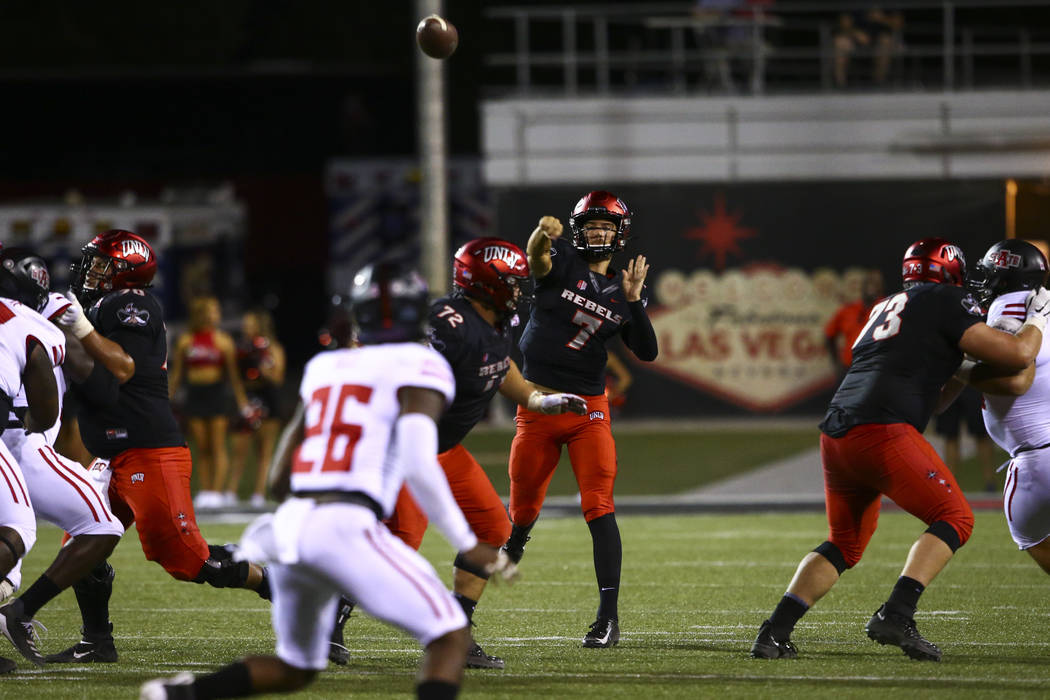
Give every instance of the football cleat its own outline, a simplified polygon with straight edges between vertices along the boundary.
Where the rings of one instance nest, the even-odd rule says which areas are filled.
[[[17,668],[16,662],[8,658],[4,657],[0,657],[0,674],[9,673],[13,671]]]
[[[593,623],[592,623],[588,632],[583,639],[582,646],[586,648],[608,648],[618,644],[620,637],[620,633],[617,619],[600,617]]]
[[[907,656],[915,660],[940,661],[942,653],[938,647],[924,638],[918,631],[913,618],[887,611],[884,604],[872,616],[865,628],[868,637],[882,645],[890,644],[900,647]]]
[[[35,643],[37,635],[32,618],[25,616],[21,599],[17,598],[0,609],[0,630],[25,658],[38,666],[43,666],[46,662],[37,649]]]
[[[113,638],[111,634],[100,635],[84,633],[82,629],[82,640],[63,651],[45,657],[46,663],[74,663],[78,664],[91,663],[114,663],[118,661],[118,657]],[[110,623],[110,632],[112,629],[112,623]]]
[[[495,669],[499,670],[505,668],[505,663],[502,658],[492,655],[487,654],[480,646],[477,642],[472,640],[472,645],[467,654],[465,665],[466,668],[484,669]]]
[[[328,657],[330,662],[339,665],[347,666],[349,659],[349,651],[344,642],[344,628],[354,608],[354,604],[345,598],[340,598],[334,628],[331,637]]]
[[[195,700],[195,695],[193,687],[194,677],[191,673],[183,672],[171,678],[154,679],[143,684],[140,689],[140,700]]]
[[[790,640],[777,640],[772,633],[772,626],[769,620],[765,620],[760,627],[758,635],[752,646],[750,653],[752,658],[770,659],[785,658],[792,659],[797,657],[797,649]]]

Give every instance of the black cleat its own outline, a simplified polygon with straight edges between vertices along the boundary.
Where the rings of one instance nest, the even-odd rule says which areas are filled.
[[[73,663],[77,664],[92,663],[114,663],[118,662],[118,656],[111,633],[112,629],[112,623],[110,623],[110,633],[104,634],[89,634],[82,631],[82,640],[64,651],[46,656],[44,660],[48,663]]]
[[[0,630],[26,659],[38,666],[44,666],[45,660],[37,649],[35,644],[36,632],[33,626],[32,618],[25,616],[23,603],[20,598],[17,598],[0,609]]]
[[[797,649],[789,639],[776,640],[772,633],[772,626],[769,620],[765,620],[760,627],[758,635],[752,646],[750,653],[752,658],[771,659],[783,658],[792,659],[798,657]]]
[[[467,654],[465,665],[466,668],[484,669],[495,669],[500,670],[505,668],[505,663],[502,658],[492,655],[487,654],[480,646],[477,642],[472,640],[472,645]]]
[[[887,611],[884,604],[870,619],[865,628],[868,637],[882,645],[890,644],[900,647],[907,656],[915,660],[940,661],[942,653],[938,647],[924,638],[918,631],[913,618]]]
[[[588,632],[583,639],[582,646],[586,648],[608,648],[618,644],[620,637],[620,633],[617,619],[600,617],[593,623],[592,623]]]
[[[9,673],[13,671],[17,668],[16,662],[12,660],[5,657],[0,657],[0,674]]]
[[[334,628],[331,637],[328,657],[330,662],[344,666],[348,664],[349,658],[349,651],[344,642],[344,627],[354,608],[354,604],[345,598],[340,598]]]

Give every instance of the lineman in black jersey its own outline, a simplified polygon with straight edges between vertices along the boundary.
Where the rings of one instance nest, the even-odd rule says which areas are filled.
[[[235,561],[222,547],[210,547],[198,531],[190,495],[191,457],[169,407],[166,365],[167,342],[163,311],[158,300],[148,290],[157,266],[154,251],[144,239],[126,230],[109,230],[84,245],[82,261],[75,266],[71,307],[58,322],[65,327],[68,347],[67,367],[80,403],[80,431],[86,447],[97,456],[108,460],[112,474],[109,490],[112,509],[126,528],[135,522],[146,559],[159,562],[175,579],[226,587],[251,588],[266,598],[270,596],[264,570],[253,564]],[[82,641],[60,653],[46,657],[51,662],[117,661],[107,607],[115,571],[105,560],[74,587],[84,624]],[[90,306],[86,316],[81,303]]]
[[[761,627],[750,653],[755,658],[793,658],[798,655],[789,635],[807,609],[828,592],[843,573],[859,561],[876,528],[883,494],[929,526],[912,547],[900,576],[887,601],[873,614],[864,631],[874,642],[899,646],[912,659],[938,661],[942,651],[919,634],[913,618],[921,593],[969,537],[973,527],[973,514],[954,477],[922,434],[946,384],[959,367],[965,352],[1005,370],[1025,368],[1037,356],[1050,307],[1050,293],[1044,291],[1029,304],[1027,327],[1014,337],[981,323],[981,310],[962,287],[967,273],[961,249],[942,238],[930,238],[918,241],[906,251],[903,266],[904,290],[877,302],[853,347],[853,361],[819,428],[830,537],[801,561],[785,595]]]

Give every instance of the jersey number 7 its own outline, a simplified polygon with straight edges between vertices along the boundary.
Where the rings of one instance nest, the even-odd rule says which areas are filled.
[[[901,320],[899,314],[903,311],[908,299],[906,292],[901,292],[880,302],[873,307],[867,323],[858,335],[852,347],[856,348],[859,343],[867,337],[870,329],[870,336],[873,341],[880,341],[895,336],[900,332]],[[881,321],[878,326],[874,324]]]
[[[370,401],[373,389],[366,386],[349,384],[338,387],[339,393],[334,405],[329,400],[333,387],[327,386],[315,390],[306,409],[306,423],[304,433],[304,440],[327,433],[328,437],[321,466],[321,471],[347,471],[351,469],[354,448],[362,433],[362,426],[344,422],[343,417],[346,403],[350,401],[366,404]],[[296,451],[292,469],[293,473],[313,472],[316,462],[302,458],[302,445]]]

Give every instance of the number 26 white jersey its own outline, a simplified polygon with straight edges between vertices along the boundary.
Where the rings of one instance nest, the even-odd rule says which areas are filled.
[[[450,404],[456,388],[451,367],[440,353],[418,343],[397,343],[322,352],[307,363],[300,389],[300,397],[306,409],[303,441],[293,457],[291,488],[292,492],[339,490],[364,492],[380,504],[385,516],[391,513],[404,478],[393,453],[393,430],[401,409],[396,392],[403,387],[418,387],[439,391]]]

